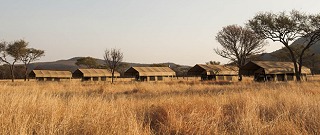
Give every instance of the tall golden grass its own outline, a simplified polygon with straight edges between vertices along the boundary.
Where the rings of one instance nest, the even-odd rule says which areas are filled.
[[[67,82],[18,82],[14,83],[4,82],[0,82],[0,134],[122,134],[135,134],[139,135],[158,134],[320,134],[320,85],[319,81],[310,81],[301,83],[289,82],[277,83],[273,82],[265,83],[243,82],[228,84],[189,82],[161,83],[121,83],[115,84],[91,82],[93,83]]]

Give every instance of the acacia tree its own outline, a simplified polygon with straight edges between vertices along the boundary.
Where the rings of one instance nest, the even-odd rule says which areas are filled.
[[[123,59],[123,53],[119,50],[121,49],[117,49],[114,48],[110,49],[106,49],[105,51],[104,58],[106,65],[110,70],[112,75],[111,77],[112,79],[112,84],[114,81],[114,74],[117,69],[121,66],[121,63]]]
[[[305,53],[308,49],[319,41],[320,41],[320,14],[316,15],[307,15],[298,11],[293,10],[288,14],[285,12],[281,12],[277,14],[269,12],[261,13],[257,14],[254,18],[249,21],[247,25],[264,39],[270,39],[275,42],[279,42],[283,44],[288,50],[290,55],[290,58],[294,65],[295,74],[297,81],[301,81],[301,70],[303,63],[303,58]],[[304,38],[304,42],[302,44],[305,46],[300,51],[298,56],[296,56],[294,51],[290,45],[291,43],[300,38]]]
[[[14,82],[15,77],[14,75],[14,71],[15,63],[21,60],[22,56],[26,53],[27,49],[27,45],[29,44],[23,40],[19,40],[17,41],[12,42],[14,43],[1,42],[0,45],[0,51],[1,55],[0,57],[0,61],[5,63],[9,65],[10,69],[12,82]],[[8,56],[12,57],[12,59],[13,59],[11,63],[10,62],[8,59]]]
[[[223,47],[220,49],[218,48],[213,50],[217,53],[217,54],[223,57],[228,59],[232,62],[236,64],[236,65],[239,69],[238,75],[239,77],[239,81],[243,80],[242,79],[241,69],[244,65],[250,56],[258,54],[264,51],[263,48],[266,44],[262,38],[251,30],[250,29],[235,25],[228,25],[230,26],[223,27],[223,29],[217,34],[216,39],[220,44]]]
[[[46,53],[42,50],[40,50],[32,48],[27,48],[27,51],[26,49],[25,54],[23,54],[20,60],[24,63],[25,72],[24,76],[24,80],[25,82],[28,78],[28,65],[32,62],[39,60],[40,57],[44,56],[44,53]]]
[[[205,63],[208,65],[220,65],[220,62],[218,61],[210,61]]]
[[[98,68],[99,66],[99,64],[95,61],[97,60],[91,57],[84,57],[79,59],[78,59],[76,63],[75,64],[79,66],[82,65],[86,66],[88,68]]]

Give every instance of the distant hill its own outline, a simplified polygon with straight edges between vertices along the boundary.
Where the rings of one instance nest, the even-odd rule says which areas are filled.
[[[281,49],[273,51],[274,52],[269,53],[265,53],[261,54],[258,56],[257,57],[258,60],[276,61],[277,61],[277,58],[275,57],[274,56],[279,53],[282,49],[287,49],[285,48],[281,48]],[[310,47],[310,49],[313,53],[318,54],[320,55],[320,42],[317,42],[317,43]],[[305,40],[306,39],[301,38],[297,40],[290,45],[291,46],[306,45],[304,44]]]
[[[74,72],[74,71],[80,67],[75,64],[76,63],[78,59],[82,58],[84,57],[75,57],[65,60],[61,60],[50,62],[42,62],[34,63],[30,64],[28,68],[29,68],[30,71],[35,69],[42,70],[62,70]],[[169,66],[173,69],[175,70],[186,69],[190,68],[190,66],[181,65],[173,63],[167,62],[169,63],[158,63],[148,64],[134,63],[124,62],[122,63],[127,66],[123,67],[119,72],[123,72],[130,67],[135,66],[140,66],[138,67],[145,66],[154,66],[158,65],[163,66]],[[100,59],[96,59],[96,60],[100,65],[104,65],[105,64],[104,60]]]
[[[310,54],[311,53],[315,54],[312,57],[305,59],[303,65],[311,69],[312,73],[315,74],[320,74],[320,42],[317,42],[317,43],[310,47],[309,50],[312,51],[308,53]],[[286,49],[283,45],[283,48],[274,51],[270,53],[264,53],[254,57],[253,60],[257,60],[272,61],[292,61],[287,59],[289,58],[283,58],[287,56],[284,54],[283,56],[283,50]],[[291,44],[290,46],[293,47],[300,45],[305,45],[305,39],[301,38]],[[280,54],[282,56],[277,56]]]
[[[318,42],[309,48],[311,49],[314,53],[320,54],[320,42]],[[306,45],[304,44],[305,40],[306,39],[301,38],[297,40],[293,43],[292,42],[292,46],[301,45]]]

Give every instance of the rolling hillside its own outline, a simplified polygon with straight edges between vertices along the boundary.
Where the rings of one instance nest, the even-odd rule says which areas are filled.
[[[285,49],[287,48],[282,48],[282,49],[276,50],[270,53],[264,53],[258,56],[258,60],[262,60],[275,61],[277,60],[276,57],[273,57],[277,54],[283,49]],[[320,55],[320,42],[317,43],[310,47],[310,50],[314,53]],[[299,39],[294,42],[293,42],[291,46],[305,45],[304,44],[305,40],[302,38]]]
[[[34,63],[30,64],[29,69],[30,71],[35,69],[42,70],[65,70],[73,72],[74,71],[80,67],[75,64],[78,59],[83,58],[81,57],[75,57],[70,59],[64,60],[60,60],[52,62],[44,62]],[[167,62],[169,63],[162,63],[150,64],[132,63],[125,62],[122,64],[126,65],[118,72],[123,72],[127,69],[132,66],[153,66],[151,65],[157,66],[155,65],[162,66],[169,66],[169,64],[171,68],[177,72],[177,74],[183,74],[178,72],[190,68],[190,66],[181,65],[173,63]],[[100,65],[104,65],[104,60],[100,59],[96,59],[96,60]]]

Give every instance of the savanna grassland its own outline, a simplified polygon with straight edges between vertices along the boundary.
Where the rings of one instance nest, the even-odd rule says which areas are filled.
[[[260,83],[249,82],[225,83],[194,82],[147,83],[121,83],[111,84],[107,83],[87,82],[83,83],[79,82],[0,82],[0,134],[98,134],[134,134],[138,135],[159,134],[320,134],[320,81],[311,81],[299,83],[291,82],[274,83],[276,82]]]

